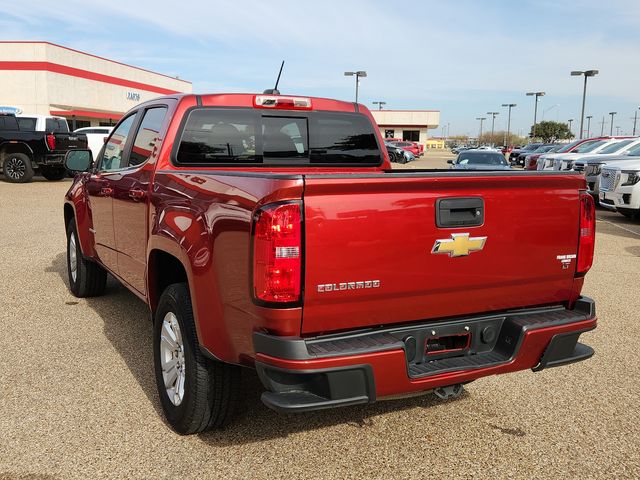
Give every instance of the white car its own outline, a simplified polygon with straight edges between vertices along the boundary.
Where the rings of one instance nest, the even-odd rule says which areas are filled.
[[[22,114],[15,115],[21,130],[27,130],[52,133],[61,132],[69,132],[70,130],[66,119],[63,117],[50,116],[33,114],[33,115],[20,113]]]
[[[545,156],[544,160],[538,162],[538,170],[572,170],[575,161],[579,160],[588,155],[596,154],[615,143],[618,143],[626,139],[618,138],[609,138],[605,139],[594,139],[583,143],[570,153],[558,153]]]
[[[627,139],[611,145],[603,149],[597,154],[585,156],[581,159],[574,162],[573,170],[583,172],[587,181],[588,189],[591,194],[597,196],[598,192],[598,185],[599,176],[603,167],[610,162],[629,161],[635,161],[639,160],[640,154],[640,139],[636,138]]]
[[[109,136],[114,127],[97,126],[95,127],[86,127],[80,128],[75,130],[74,133],[81,133],[86,135],[88,142],[88,147],[91,151],[94,159],[98,158],[98,155],[105,141],[105,138]]]
[[[629,218],[640,219],[640,158],[636,161],[611,162],[604,167],[600,176],[599,185],[599,197],[600,205],[611,210],[615,210]]]

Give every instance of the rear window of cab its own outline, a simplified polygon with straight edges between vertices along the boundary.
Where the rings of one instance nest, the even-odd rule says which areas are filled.
[[[376,166],[381,164],[382,158],[373,126],[368,118],[363,114],[319,111],[308,111],[303,113],[295,111],[260,111],[253,109],[236,108],[196,107],[188,112],[182,126],[180,137],[174,157],[176,165],[200,166],[259,165],[271,166],[326,165],[337,165]]]

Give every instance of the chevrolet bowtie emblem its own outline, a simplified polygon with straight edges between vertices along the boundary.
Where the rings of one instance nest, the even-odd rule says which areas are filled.
[[[468,233],[456,233],[451,235],[452,239],[437,239],[434,244],[431,253],[436,254],[447,254],[451,257],[468,256],[470,253],[482,250],[485,244],[487,237],[470,237]]]

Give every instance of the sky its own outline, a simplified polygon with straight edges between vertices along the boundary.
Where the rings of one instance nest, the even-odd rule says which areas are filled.
[[[279,88],[283,94],[312,95],[353,101],[355,94],[354,77],[344,77],[344,71],[365,70],[369,75],[361,80],[359,102],[375,109],[372,101],[385,101],[388,109],[440,109],[442,126],[448,125],[450,135],[478,135],[478,117],[489,117],[483,129],[491,128],[490,111],[497,111],[495,130],[506,129],[507,109],[500,104],[517,103],[512,112],[512,131],[526,133],[533,122],[534,100],[524,92],[546,91],[538,105],[538,120],[573,121],[574,134],[578,130],[582,91],[582,77],[571,77],[570,70],[598,69],[600,73],[588,82],[586,115],[593,115],[591,132],[600,134],[600,122],[605,115],[605,134],[609,131],[610,112],[615,110],[614,132],[630,133],[640,101],[640,60],[640,0],[476,0],[403,1],[351,0],[293,1],[287,0],[177,1],[152,0],[93,2],[70,0],[59,2],[2,0],[0,7],[0,40],[44,40],[191,81],[195,93],[260,92],[273,86],[282,59],[286,61]]]

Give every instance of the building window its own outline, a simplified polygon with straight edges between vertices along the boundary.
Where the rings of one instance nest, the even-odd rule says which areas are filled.
[[[109,120],[111,121],[105,122],[99,122],[99,126],[115,126],[116,122]]]
[[[394,138],[395,131],[392,129],[385,129],[384,134],[385,138]]]
[[[91,126],[91,122],[90,121],[80,120],[75,120],[76,128],[76,129],[89,127]]]
[[[419,141],[419,130],[403,130],[403,140],[408,141],[412,141],[416,142]]]

